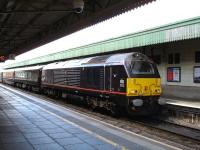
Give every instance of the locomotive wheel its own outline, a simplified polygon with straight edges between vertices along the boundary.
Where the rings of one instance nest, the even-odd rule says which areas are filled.
[[[94,103],[94,100],[92,98],[88,97],[86,97],[87,104],[89,108],[91,111],[95,111],[97,107]]]
[[[111,116],[115,117],[119,117],[120,116],[120,112],[119,108],[115,105],[117,104],[113,104],[110,106],[110,110]]]
[[[89,110],[95,111],[96,110],[96,106],[93,104],[91,104],[89,108],[91,109]]]

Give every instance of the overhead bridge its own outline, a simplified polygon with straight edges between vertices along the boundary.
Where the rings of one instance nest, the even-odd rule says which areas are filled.
[[[63,51],[47,55],[39,57],[29,60],[27,60],[13,64],[7,65],[3,67],[6,68],[13,68],[17,67],[28,66],[37,64],[46,63],[63,60],[80,57],[95,55],[102,53],[107,53],[121,50],[140,47],[145,46],[154,45],[163,43],[172,42],[191,39],[199,38],[200,36],[200,17],[195,17],[197,18],[194,18],[159,27],[131,34],[120,37],[115,38],[92,44],[75,48],[70,49]]]

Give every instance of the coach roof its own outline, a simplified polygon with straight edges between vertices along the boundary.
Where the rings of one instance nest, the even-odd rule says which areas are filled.
[[[37,70],[42,69],[43,66],[32,66],[30,67],[17,68],[13,70],[15,71],[19,71],[32,70]]]

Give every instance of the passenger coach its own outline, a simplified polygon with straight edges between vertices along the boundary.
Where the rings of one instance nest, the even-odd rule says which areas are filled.
[[[6,84],[13,85],[14,85],[15,72],[14,69],[10,69],[8,70],[3,70],[2,73],[2,78],[3,76],[2,82]]]
[[[41,77],[42,67],[44,66],[35,66],[31,67],[28,67],[15,69],[15,86],[17,86],[17,87],[25,89],[39,92],[41,89],[40,90],[41,81]]]

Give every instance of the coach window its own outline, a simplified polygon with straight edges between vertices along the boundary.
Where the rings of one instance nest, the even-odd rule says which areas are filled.
[[[27,79],[30,80],[31,80],[31,71],[27,71],[29,72],[26,72],[27,76]]]
[[[195,54],[195,63],[200,63],[200,51],[196,51]]]

